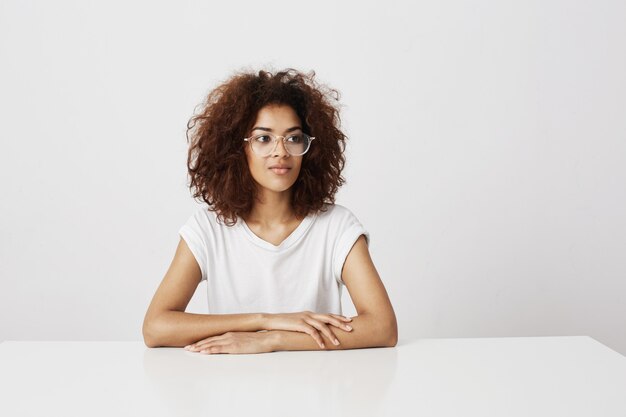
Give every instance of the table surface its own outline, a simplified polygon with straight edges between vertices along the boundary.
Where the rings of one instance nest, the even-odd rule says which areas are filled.
[[[401,340],[396,347],[329,351],[290,351],[243,355],[205,355],[178,348],[148,348],[141,342],[35,342],[7,341],[0,344],[0,415],[5,416],[219,416],[480,416],[619,416],[626,417],[626,358],[588,336],[528,337]]]

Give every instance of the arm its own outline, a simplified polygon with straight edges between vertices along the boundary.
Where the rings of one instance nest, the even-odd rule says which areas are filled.
[[[350,324],[353,328],[352,332],[340,331],[334,331],[341,344],[336,346],[331,343],[326,343],[326,350],[347,349],[373,347],[392,347],[396,345],[398,337],[397,323],[394,311],[384,286],[371,259],[365,239],[362,234],[357,240],[346,258],[342,272],[342,279],[347,287],[358,314]],[[268,336],[273,350],[322,350],[309,335],[295,332],[270,330]]]
[[[181,238],[173,260],[164,278],[154,296],[145,316],[142,329],[145,344],[149,347],[166,346],[182,347],[204,338],[223,334],[230,331],[238,331],[242,332],[262,330],[265,317],[264,313],[214,315],[186,313],[184,312],[201,279],[201,272],[196,260],[185,241]]]
[[[388,335],[390,326],[380,326],[382,321],[371,315],[366,313],[354,317],[350,324],[353,328],[352,332],[340,331],[335,331],[335,334],[340,342],[337,346],[325,340],[325,349],[323,349],[309,336],[303,333],[279,330],[272,330],[267,332],[267,334],[272,351],[301,350],[337,350],[376,347],[394,347],[396,343],[395,339],[391,339]]]

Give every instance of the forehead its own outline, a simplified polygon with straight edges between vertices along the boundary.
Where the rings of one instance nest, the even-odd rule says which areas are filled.
[[[272,105],[267,105],[261,108],[258,112],[253,126],[259,126],[271,128],[280,128],[282,127],[287,128],[300,125],[300,120],[296,112],[291,106],[271,104]]]

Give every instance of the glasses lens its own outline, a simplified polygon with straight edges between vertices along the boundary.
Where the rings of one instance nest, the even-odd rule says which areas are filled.
[[[251,138],[251,145],[254,152],[259,155],[264,156],[269,155],[273,148],[274,144],[273,138],[268,135],[258,135]]]
[[[304,154],[308,149],[310,145],[310,137],[302,133],[294,134],[287,136],[284,143],[286,149],[289,154],[296,156]],[[252,148],[255,153],[261,156],[266,156],[270,154],[274,148],[275,145],[273,137],[267,134],[254,136],[251,140]]]
[[[300,155],[305,153],[308,149],[310,142],[309,137],[305,134],[302,133],[298,134],[292,135],[286,138],[286,148],[288,152],[292,155]]]

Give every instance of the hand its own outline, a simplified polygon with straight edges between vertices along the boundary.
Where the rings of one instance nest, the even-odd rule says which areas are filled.
[[[184,347],[188,351],[211,354],[218,353],[243,354],[273,352],[270,337],[273,336],[266,332],[228,332],[222,335],[210,337]]]
[[[293,313],[268,314],[264,326],[266,330],[280,330],[297,331],[309,334],[319,344],[322,349],[325,347],[320,331],[334,344],[338,346],[339,342],[335,335],[327,325],[328,324],[349,332],[353,329],[346,323],[351,321],[351,318],[333,314],[320,314],[308,311]]]

